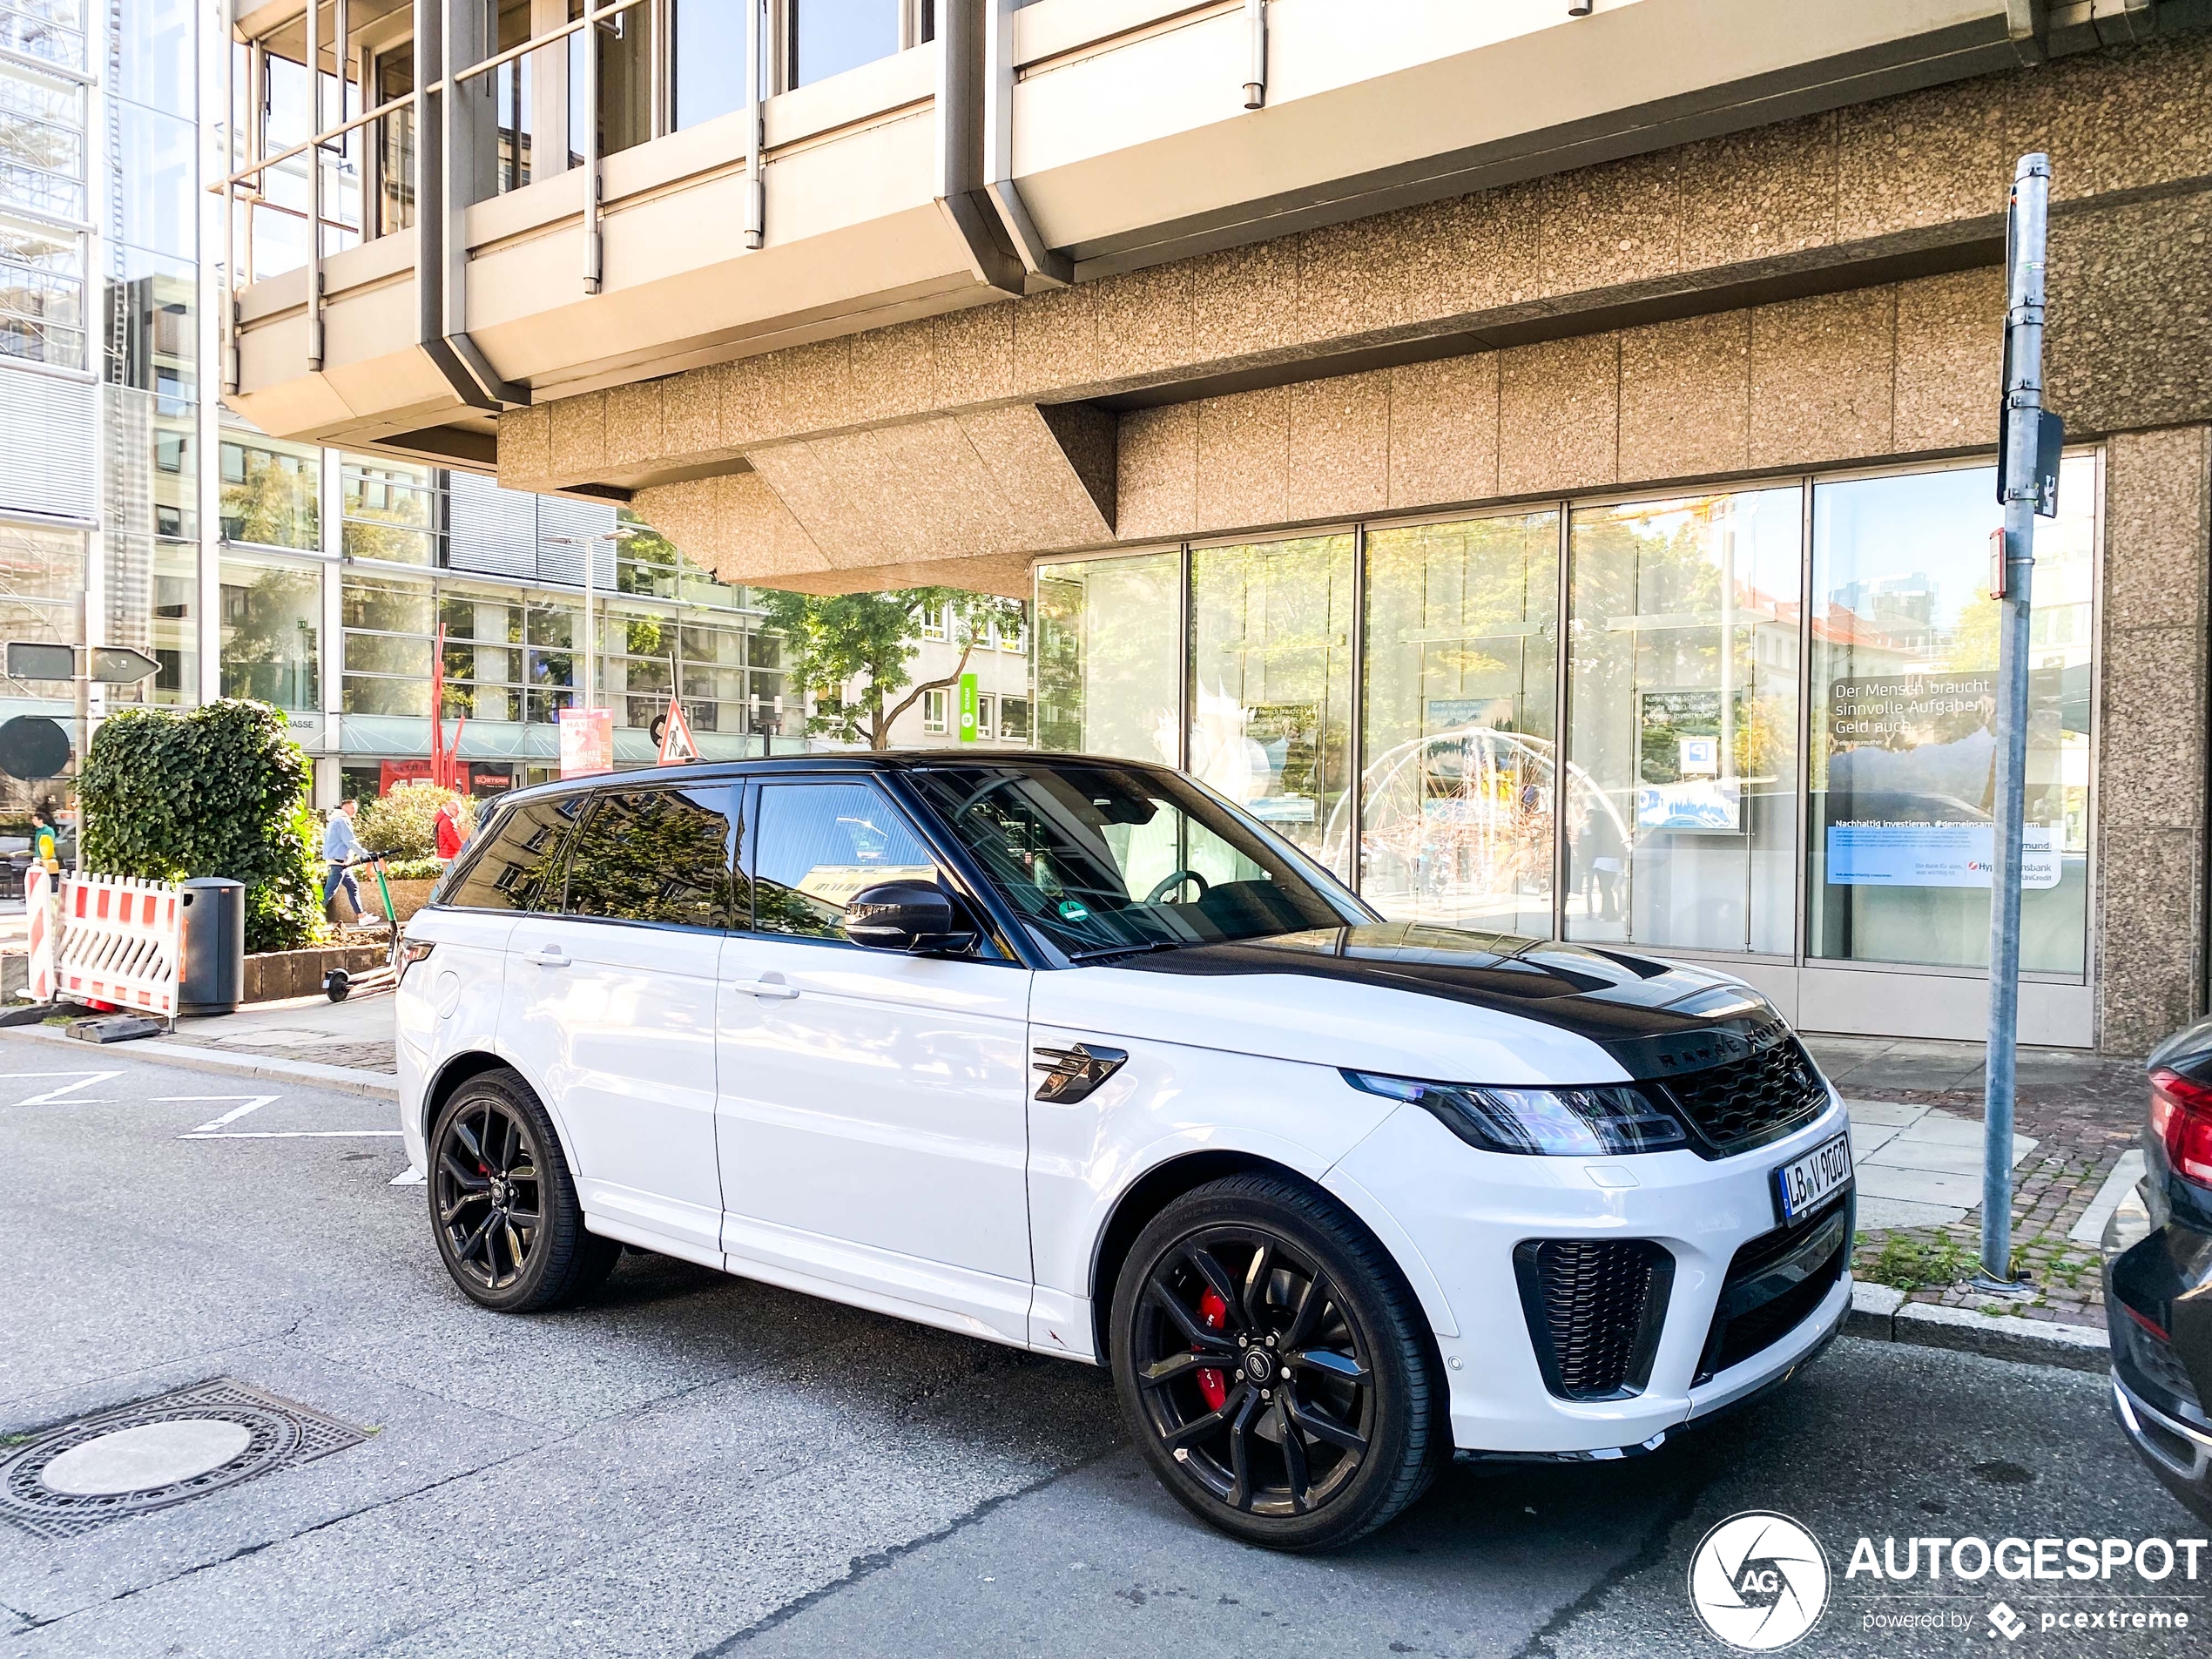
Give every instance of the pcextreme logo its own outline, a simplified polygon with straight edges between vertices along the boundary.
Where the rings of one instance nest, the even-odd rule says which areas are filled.
[[[1709,1632],[1729,1646],[1748,1652],[1774,1652],[1799,1641],[1818,1621],[1829,1600],[1830,1568],[1824,1550],[1813,1535],[1796,1521],[1774,1512],[1750,1511],[1728,1518],[1707,1533],[1692,1555],[1688,1584],[1690,1602]]]

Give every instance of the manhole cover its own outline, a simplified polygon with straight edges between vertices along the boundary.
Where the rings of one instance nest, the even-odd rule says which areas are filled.
[[[231,1379],[221,1379],[84,1418],[49,1431],[0,1458],[0,1517],[45,1539],[64,1539],[125,1516],[161,1509],[361,1442],[365,1431]]]

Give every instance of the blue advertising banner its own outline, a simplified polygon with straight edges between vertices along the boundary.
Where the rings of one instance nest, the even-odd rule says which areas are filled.
[[[1985,823],[1857,823],[1833,824],[1826,831],[1826,880],[1833,885],[1938,887],[1990,887],[1994,828]],[[2060,878],[2056,826],[2028,824],[2023,830],[2022,887],[2027,891],[2056,887]]]

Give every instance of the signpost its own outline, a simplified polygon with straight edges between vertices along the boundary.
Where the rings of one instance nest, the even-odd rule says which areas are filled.
[[[2042,409],[2041,369],[2050,163],[2040,152],[2020,158],[2012,187],[2006,233],[2007,294],[1998,496],[2004,510],[2002,558],[1993,562],[1992,596],[2000,604],[1989,964],[1989,1002],[1979,1290],[2020,1294],[2011,1267],[2012,1144],[2013,1126],[2028,685],[2029,629],[2035,516],[2054,516],[2063,423]]]
[[[90,688],[92,684],[132,685],[157,673],[160,665],[157,658],[133,648],[95,645],[80,646],[49,642],[8,641],[4,645],[4,672],[9,679],[71,682],[74,695],[74,752],[80,759],[88,752],[90,737]],[[84,823],[80,796],[76,861],[80,871],[84,868]],[[89,631],[86,597],[79,594],[78,631],[81,638]]]

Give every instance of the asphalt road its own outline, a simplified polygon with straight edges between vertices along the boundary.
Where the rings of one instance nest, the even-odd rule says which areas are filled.
[[[1844,1340],[1783,1395],[1631,1465],[1452,1471],[1399,1525],[1332,1558],[1286,1559],[1229,1544],[1191,1522],[1138,1468],[1102,1373],[849,1311],[653,1257],[629,1256],[593,1307],[524,1321],[482,1314],[451,1289],[429,1246],[422,1190],[388,1184],[401,1165],[385,1102],[210,1075],[3,1034],[0,1047],[0,1446],[81,1414],[227,1376],[377,1432],[351,1449],[57,1543],[0,1523],[0,1651],[13,1655],[639,1655],[980,1656],[1717,1655],[1684,1593],[1690,1551],[1716,1521],[1753,1507],[1791,1514],[1821,1539],[1837,1573],[1831,1607],[1797,1653],[2202,1652],[2212,1599],[2175,1580],[2159,1607],[2191,1612],[2190,1632],[2042,1632],[2041,1611],[2112,1605],[2076,1585],[1877,1585],[1841,1576],[1858,1535],[2189,1536],[2203,1532],[2141,1470],[2110,1421],[2098,1377]],[[1957,1629],[1867,1629],[1870,1613],[1959,1613]],[[1986,1621],[2000,1592],[2030,1627],[2009,1644]],[[191,1132],[272,1093],[220,1130]]]

